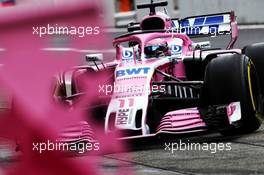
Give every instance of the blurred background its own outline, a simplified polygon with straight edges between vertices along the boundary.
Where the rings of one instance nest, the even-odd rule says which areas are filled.
[[[181,18],[192,15],[199,15],[203,14],[223,12],[233,10],[235,11],[238,17],[237,21],[241,24],[264,24],[264,12],[263,14],[264,0],[250,0],[252,1],[244,0],[206,0],[168,0],[169,4],[167,10],[171,17]],[[141,18],[148,13],[148,10],[140,10],[140,13],[136,8],[136,4],[139,3],[150,2],[150,0],[104,0],[104,8],[108,15],[105,15],[108,27],[124,27],[130,22],[134,22]],[[38,3],[40,4],[44,2],[40,0],[0,0],[2,6],[7,6],[20,5],[30,3]],[[56,3],[63,0],[45,0],[45,2],[50,1]]]

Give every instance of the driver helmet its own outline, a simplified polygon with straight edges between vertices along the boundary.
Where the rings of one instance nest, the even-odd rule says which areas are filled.
[[[152,40],[145,46],[144,51],[146,58],[151,58],[155,57],[157,58],[161,56],[165,56],[168,55],[169,49],[167,41],[164,39],[159,39],[161,38]]]

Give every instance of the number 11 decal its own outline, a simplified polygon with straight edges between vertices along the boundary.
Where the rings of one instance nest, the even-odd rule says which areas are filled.
[[[120,104],[119,105],[120,108],[124,108],[127,100],[128,103],[130,108],[131,107],[134,105],[134,99],[132,98],[128,98],[130,99],[119,99]]]

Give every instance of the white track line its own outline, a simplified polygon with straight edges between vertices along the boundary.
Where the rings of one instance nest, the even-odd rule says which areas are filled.
[[[245,30],[258,29],[264,29],[264,25],[238,25],[238,28],[241,30]]]
[[[88,53],[115,53],[115,49],[98,50],[86,50],[71,48],[43,48],[40,50],[47,51],[59,51],[64,52],[68,51],[69,52],[73,52]]]
[[[102,30],[104,31],[102,32],[113,33],[123,33],[127,32],[127,28],[106,28]]]

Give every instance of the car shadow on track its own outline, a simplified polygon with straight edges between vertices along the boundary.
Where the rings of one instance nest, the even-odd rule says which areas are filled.
[[[129,145],[129,149],[127,150],[128,152],[139,151],[144,150],[159,149],[164,146],[165,143],[173,142],[174,143],[180,143],[178,142],[185,143],[219,143],[230,142],[235,141],[246,136],[253,135],[251,134],[241,135],[228,136],[224,136],[216,132],[211,131],[207,131],[203,132],[177,135],[171,134],[161,134],[157,136],[153,137],[145,138],[134,139],[130,140],[126,140],[126,144]],[[254,133],[253,134],[255,134],[259,133],[262,131],[258,131]]]

